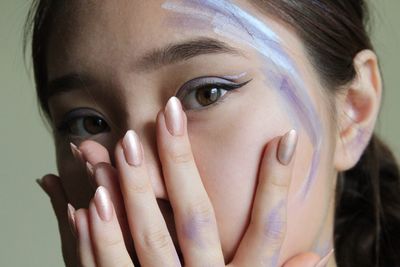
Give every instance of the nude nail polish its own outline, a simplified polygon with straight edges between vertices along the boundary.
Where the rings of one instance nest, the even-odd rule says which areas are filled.
[[[90,184],[95,188],[97,187],[97,185],[95,177],[95,169],[93,165],[91,163],[87,162],[86,163],[86,169],[88,176]]]
[[[103,186],[99,186],[101,187],[98,187],[95,193],[94,200],[95,206],[101,220],[108,222],[112,220],[113,210],[110,196],[107,190]]]
[[[165,112],[165,119],[167,128],[171,135],[176,136],[180,136],[184,134],[183,123],[183,112],[181,104],[178,98],[174,97],[171,97],[167,103],[166,105]]]
[[[76,238],[77,236],[77,232],[75,218],[75,208],[69,203],[68,202],[67,209],[68,215],[68,219],[71,231]]]
[[[92,164],[88,162],[86,162],[86,167],[88,175],[92,177],[93,175],[94,177],[94,168]]]
[[[71,142],[70,145],[71,151],[75,159],[79,160],[81,163],[85,163],[84,158],[82,153],[76,145]]]
[[[294,153],[296,149],[298,139],[298,135],[296,130],[291,130],[282,137],[279,143],[277,155],[277,157],[280,163],[284,165],[289,165],[294,155]]]
[[[129,165],[137,167],[141,165],[143,161],[143,153],[139,138],[137,134],[133,130],[129,130],[124,137],[122,143],[123,148],[125,157],[126,160]]]

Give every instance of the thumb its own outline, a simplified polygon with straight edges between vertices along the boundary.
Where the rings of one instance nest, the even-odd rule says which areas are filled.
[[[78,263],[76,249],[76,241],[72,233],[69,222],[68,217],[67,209],[68,205],[68,201],[63,187],[61,181],[59,177],[51,174],[45,175],[42,179],[38,179],[37,182],[40,186],[50,198],[51,204],[57,219],[60,236],[61,239],[62,251],[65,264],[69,267],[78,266]]]

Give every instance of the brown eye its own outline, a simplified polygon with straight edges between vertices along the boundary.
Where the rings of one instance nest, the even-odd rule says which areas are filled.
[[[197,102],[202,106],[207,106],[212,104],[219,100],[219,99],[222,95],[221,93],[221,89],[214,87],[205,87],[198,90],[197,89],[196,96]]]
[[[209,108],[222,102],[228,93],[240,88],[244,86],[252,80],[249,80],[243,83],[238,83],[228,80],[224,78],[216,77],[202,77],[190,80],[183,85],[177,93],[176,95],[180,100],[184,109],[188,111],[189,110],[199,110]]]
[[[109,127],[105,120],[98,116],[89,116],[81,116],[74,118],[70,119],[59,127],[59,129],[62,133],[74,136],[86,137],[110,131]]]
[[[87,117],[83,119],[83,124],[84,128],[89,134],[93,134],[94,135],[103,132],[108,129],[108,125],[107,124],[102,118],[98,117]]]

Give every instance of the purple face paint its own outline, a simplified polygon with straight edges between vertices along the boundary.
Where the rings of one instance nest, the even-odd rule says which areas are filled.
[[[266,223],[264,234],[266,237],[266,242],[271,242],[275,244],[280,240],[282,234],[285,230],[285,218],[281,217],[286,216],[285,211],[286,213],[285,207],[287,204],[285,200],[282,200],[272,209],[267,218]],[[278,266],[278,264],[280,253],[280,246],[273,252],[272,258],[263,261],[264,266]]]
[[[299,192],[298,196],[304,201],[315,179],[320,157],[323,132],[323,128],[320,119],[308,94],[303,80],[300,76],[295,63],[283,48],[281,40],[275,32],[263,22],[238,6],[231,1],[223,0],[167,0],[163,5],[164,9],[169,10],[179,15],[180,18],[185,17],[191,20],[208,22],[213,31],[218,34],[227,38],[233,39],[237,42],[243,43],[255,49],[265,61],[264,72],[267,81],[273,84],[289,105],[289,110],[293,118],[295,118],[294,123],[297,128],[301,126],[305,129],[312,143],[314,150],[308,176]]]
[[[200,241],[205,239],[200,238],[201,232],[205,230],[206,229],[210,229],[210,225],[214,222],[209,218],[204,218],[197,216],[198,217],[194,216],[187,221],[183,223],[182,228],[184,236],[188,239],[195,243],[197,247],[204,248],[208,246],[209,245],[204,242]]]

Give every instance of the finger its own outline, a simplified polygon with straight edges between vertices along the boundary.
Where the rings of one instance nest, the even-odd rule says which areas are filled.
[[[283,267],[315,267],[318,262],[320,261],[320,257],[317,254],[313,253],[302,253],[304,254],[300,254],[286,261]]]
[[[72,150],[78,155],[77,158],[83,158],[85,162],[85,166],[91,183],[94,189],[98,188],[99,186],[103,186],[107,189],[116,208],[117,216],[122,218],[126,218],[124,210],[123,201],[121,194],[120,189],[117,172],[115,168],[111,165],[108,151],[105,147],[98,143],[94,141],[89,140],[81,143],[78,149],[72,146]]]
[[[126,266],[134,266],[126,249],[121,231],[110,196],[106,188],[100,186],[96,191],[94,198],[89,205],[89,210],[90,232],[94,253],[96,260],[97,266],[103,267]]]
[[[108,150],[102,145],[97,142],[90,140],[86,140],[79,145],[79,149],[82,153],[84,157],[85,160],[93,165],[95,165],[102,162],[111,164],[111,161]]]
[[[36,180],[41,187],[46,193],[49,197],[55,214],[57,219],[58,225],[61,241],[63,256],[66,266],[77,266],[78,259],[76,253],[76,241],[74,237],[69,224],[67,208],[68,206],[68,201],[59,177],[50,174],[45,176],[40,180]]]
[[[180,246],[185,260],[185,264],[189,266],[225,266],[214,211],[203,184],[195,162],[187,132],[187,119],[185,114],[179,101],[176,97],[172,97],[166,105],[165,112],[160,112],[157,117],[157,143],[164,177],[169,199],[174,212],[174,217]]]
[[[94,167],[97,164],[102,163],[106,163],[111,164],[111,162],[108,151],[105,147],[98,143],[94,141],[90,140],[85,140],[78,147],[74,143],[70,143],[71,151],[74,157],[78,163],[81,168],[86,169],[89,178],[89,182],[95,190],[97,187],[96,182],[93,177]]]
[[[99,186],[96,181],[94,177],[95,165],[103,163],[111,164],[110,157],[108,151],[105,147],[98,143],[94,141],[90,140],[86,140],[81,143],[78,147],[71,142],[71,150],[74,156],[78,161],[81,166],[86,169],[88,175],[89,181],[94,190]]]
[[[180,266],[178,257],[163,217],[157,203],[149,177],[145,163],[143,152],[143,148],[138,137],[134,131],[130,129],[125,136],[122,141],[117,144],[115,154],[116,163],[119,174],[121,191],[123,196],[130,228],[136,251],[142,266]]]
[[[77,253],[79,260],[79,266],[84,267],[95,267],[96,265],[94,254],[91,242],[89,228],[89,224],[88,211],[85,209],[80,209],[74,213],[75,221],[75,225],[77,233]]]
[[[133,252],[134,248],[132,239],[130,233],[127,217],[118,179],[118,174],[116,169],[109,164],[105,163],[100,163],[95,165],[93,170],[94,180],[97,187],[102,186],[106,188],[109,193],[116,212],[116,215],[122,231],[127,249],[129,252]]]
[[[122,198],[120,192],[120,188],[118,180],[117,173],[116,169],[111,165],[108,151],[105,147],[98,143],[94,141],[89,140],[81,143],[82,144],[78,148],[71,144],[71,148],[77,159],[82,158],[85,162],[85,166],[87,170],[88,175],[92,185],[95,189],[101,186],[106,187],[111,196],[113,202],[116,207],[117,212],[124,209],[123,204]]]
[[[280,260],[279,257],[281,247],[284,240],[286,229],[286,211],[287,201],[293,166],[293,159],[297,143],[297,132],[294,129],[282,137],[278,137],[272,140],[268,145],[264,153],[259,172],[259,180],[257,188],[250,221],[248,228],[234,258],[233,262],[240,266],[258,266],[262,263],[267,266],[278,266]]]
[[[130,235],[123,199],[121,194],[117,171],[110,163],[110,157],[107,149],[103,146],[95,141],[88,140],[81,143],[76,154],[81,154],[83,159],[86,160],[86,167],[90,183],[94,189],[100,186],[105,187],[110,194],[113,203],[115,208],[118,220],[120,224],[128,251],[133,252],[133,242]]]

